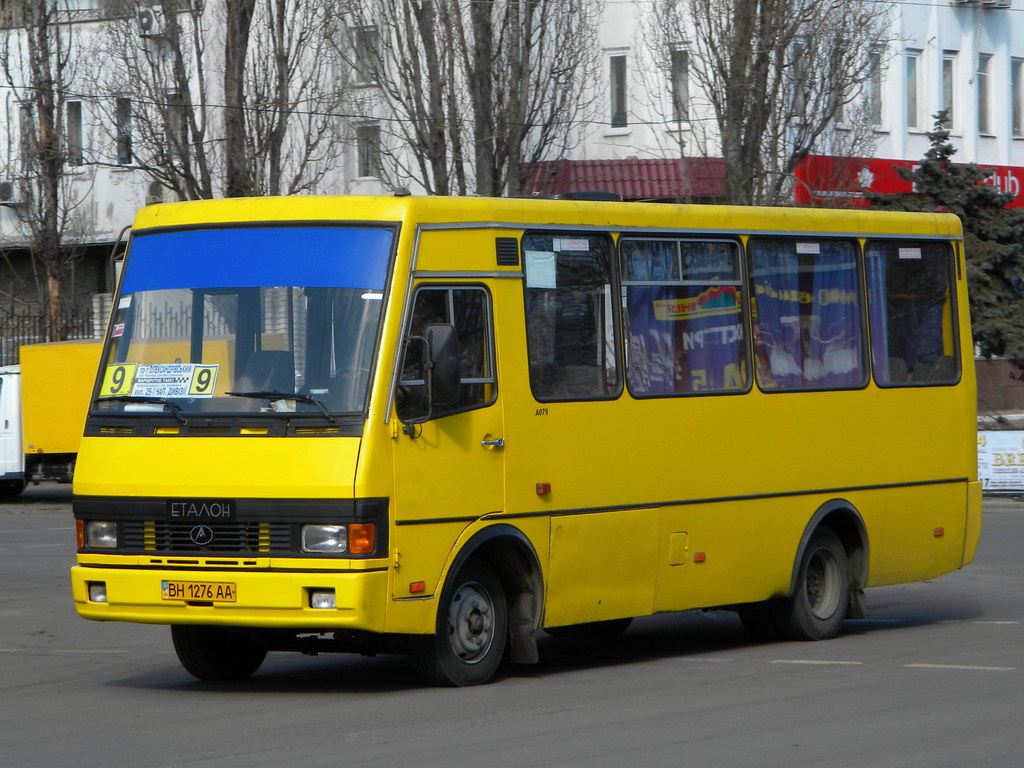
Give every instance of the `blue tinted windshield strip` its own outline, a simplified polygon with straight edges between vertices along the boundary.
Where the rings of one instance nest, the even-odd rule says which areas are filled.
[[[333,227],[288,227],[227,228],[171,231],[134,235],[121,292],[183,288],[219,288],[277,286],[334,287],[378,290],[384,289],[393,231],[382,228]]]

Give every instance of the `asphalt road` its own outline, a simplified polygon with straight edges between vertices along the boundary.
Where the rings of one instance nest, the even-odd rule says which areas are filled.
[[[964,570],[927,583],[868,590],[869,619],[847,623],[844,636],[824,643],[750,643],[733,614],[694,612],[639,620],[618,641],[597,643],[542,637],[540,666],[511,672],[492,685],[468,689],[431,689],[420,684],[406,659],[273,654],[251,680],[233,685],[198,683],[179,667],[165,627],[87,622],[76,617],[69,596],[67,570],[74,557],[68,488],[40,486],[15,502],[0,505],[0,766],[252,768],[275,766],[616,766],[770,767],[775,766],[1019,766],[1024,764],[1024,557],[1024,501],[986,500],[985,528],[976,563]]]

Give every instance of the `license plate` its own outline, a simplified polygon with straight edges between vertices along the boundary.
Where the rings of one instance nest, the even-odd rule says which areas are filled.
[[[184,581],[162,581],[162,599],[167,600],[197,601],[210,602],[235,602],[237,597],[236,583],[216,582]]]

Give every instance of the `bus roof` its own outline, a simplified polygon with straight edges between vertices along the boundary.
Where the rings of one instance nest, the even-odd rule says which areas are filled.
[[[264,222],[392,222],[419,225],[467,225],[510,227],[571,226],[621,230],[688,230],[696,232],[822,232],[852,235],[882,233],[959,238],[963,235],[958,217],[947,213],[902,213],[865,208],[847,209],[760,207],[511,198],[416,196],[294,196],[286,197],[233,198],[158,204],[145,207],[136,216],[133,230],[169,227]]]

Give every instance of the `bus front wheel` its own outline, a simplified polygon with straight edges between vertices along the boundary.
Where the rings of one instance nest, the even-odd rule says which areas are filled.
[[[202,626],[172,625],[171,629],[173,645],[178,658],[185,670],[198,679],[213,681],[241,680],[249,677],[259,668],[267,654],[266,645],[255,636],[242,630]]]
[[[812,535],[804,552],[798,572],[796,587],[792,596],[773,605],[777,627],[785,638],[796,640],[818,640],[834,637],[839,631],[848,611],[850,596],[850,567],[845,548],[832,529],[821,527]]]
[[[507,607],[503,587],[493,569],[485,562],[475,559],[467,562],[444,587],[439,605],[435,634],[416,639],[413,648],[413,660],[421,675],[431,684],[447,686],[467,686],[487,683],[496,672],[504,654],[508,631]]]

